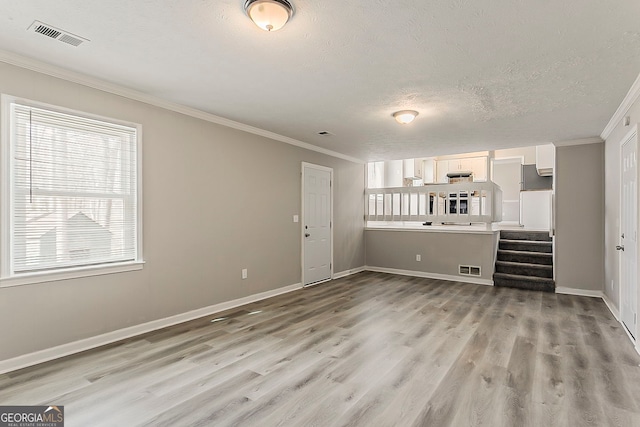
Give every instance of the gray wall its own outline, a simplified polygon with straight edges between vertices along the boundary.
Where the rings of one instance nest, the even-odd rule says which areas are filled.
[[[556,286],[587,290],[602,291],[604,286],[604,143],[557,147],[556,151],[555,212],[556,217],[555,254],[555,268]]]
[[[144,269],[140,271],[13,287],[0,289],[0,361],[16,356],[293,284],[301,282],[300,251],[300,224],[292,222],[292,215],[301,213],[301,161],[309,162],[334,168],[334,272],[364,266],[363,208],[364,166],[215,124],[0,62],[0,92],[91,113],[143,124]],[[249,268],[249,279],[241,280],[241,268]]]
[[[605,264],[605,293],[618,309],[620,308],[619,267],[619,253],[615,248],[620,242],[620,145],[636,124],[640,123],[640,98],[631,107],[625,116],[630,116],[630,126],[624,126],[622,122],[618,123],[605,142],[605,166],[607,172],[605,178],[606,197],[605,212],[605,248],[604,252]]]
[[[367,266],[458,276],[458,265],[481,266],[481,279],[491,280],[494,267],[494,256],[496,252],[496,233],[483,234],[475,233],[445,232],[428,232],[381,230],[365,230],[366,248],[366,262]],[[416,261],[416,254],[421,254],[421,262]]]

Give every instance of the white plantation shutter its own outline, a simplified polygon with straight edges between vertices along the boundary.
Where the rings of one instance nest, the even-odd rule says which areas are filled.
[[[137,128],[12,102],[10,106],[10,197],[9,204],[11,274],[130,261],[137,259]]]

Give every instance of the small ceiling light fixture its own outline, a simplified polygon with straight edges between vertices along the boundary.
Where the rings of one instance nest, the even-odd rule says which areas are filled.
[[[247,14],[250,18],[257,26],[266,31],[277,31],[283,27],[293,15],[294,10],[292,4],[287,0],[246,0],[244,7]]]
[[[403,111],[398,111],[394,113],[393,112],[393,116],[398,123],[401,124],[407,124],[412,122],[416,117],[419,113],[417,111],[413,110],[401,110]]]

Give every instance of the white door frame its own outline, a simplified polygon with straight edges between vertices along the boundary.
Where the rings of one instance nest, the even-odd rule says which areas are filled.
[[[518,163],[522,166],[525,160],[524,156],[508,156],[510,157],[494,158],[490,158],[490,170],[487,175],[488,176],[488,180],[493,182],[494,176],[494,164]],[[523,201],[519,200],[519,207],[518,226],[522,225],[522,202]],[[522,180],[521,182],[518,184],[522,185]],[[521,181],[522,179],[522,174],[521,176]]]
[[[334,235],[333,218],[334,206],[333,175],[333,169],[328,167],[305,162],[301,162],[301,216],[300,227],[301,249],[301,283],[303,287],[306,286],[313,286],[333,279],[334,269]],[[305,230],[304,226],[305,222],[305,169],[306,167],[329,172],[330,176],[330,252],[330,275],[329,279],[323,281],[315,282],[309,285],[305,285]]]
[[[625,136],[620,142],[618,163],[619,167],[619,219],[620,229],[622,226],[623,214],[622,209],[623,187],[622,183],[623,169],[622,163],[623,161],[623,146],[633,138],[635,133],[636,143],[636,151],[640,150],[640,141],[638,141],[638,125],[635,125]],[[618,266],[619,290],[619,299],[620,321],[625,331],[634,344],[638,344],[638,329],[636,324],[631,336],[627,328],[631,327],[623,322],[622,311],[623,306],[622,299],[622,254],[619,253]],[[636,305],[637,309],[640,308],[640,287],[637,287],[635,297],[637,302]],[[636,188],[638,191],[638,177],[640,177],[640,172],[636,165]],[[618,228],[618,244],[620,244],[620,236],[621,230]],[[636,227],[638,226],[638,217],[635,217]],[[636,240],[636,252],[638,255],[638,243]],[[636,269],[638,269],[638,260],[636,260]],[[640,200],[636,194],[637,204]],[[640,212],[637,206],[635,212]]]
[[[493,165],[496,163],[513,163],[518,162],[522,165],[524,164],[525,158],[524,156],[507,156],[509,157],[492,158],[490,159],[491,167],[489,174],[488,172],[489,180],[493,181]]]

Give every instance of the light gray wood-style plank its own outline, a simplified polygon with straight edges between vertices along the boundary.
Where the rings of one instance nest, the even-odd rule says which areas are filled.
[[[631,426],[640,425],[640,358],[602,300],[378,273],[363,273],[254,303],[48,363],[0,376],[0,404],[64,404],[68,426],[100,425],[155,426],[456,426]],[[226,318],[212,324],[212,318]]]

